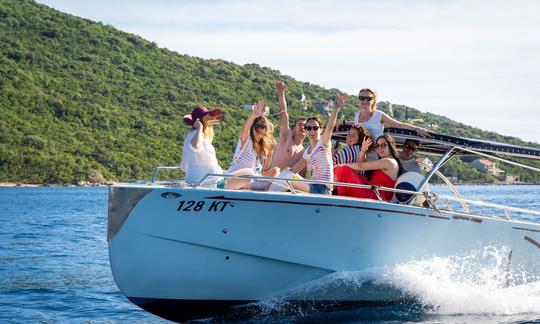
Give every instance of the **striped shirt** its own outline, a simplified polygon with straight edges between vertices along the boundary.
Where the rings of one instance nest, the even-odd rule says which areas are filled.
[[[304,151],[303,157],[307,162],[307,169],[311,174],[311,179],[314,180],[333,181],[333,169],[331,153],[330,148],[322,145],[321,138],[316,144],[309,154],[310,148],[309,144]],[[332,189],[331,184],[326,186]]]
[[[254,173],[258,174],[262,174],[262,161],[257,155],[254,149],[252,140],[250,135],[242,147],[242,143],[241,139],[238,140],[232,162],[227,172],[229,173],[240,169],[247,168],[252,169]]]
[[[334,154],[333,159],[333,164],[334,166],[342,164],[350,163],[354,163],[359,161],[361,146],[359,145],[354,145],[350,146],[347,146],[342,148],[337,152]]]

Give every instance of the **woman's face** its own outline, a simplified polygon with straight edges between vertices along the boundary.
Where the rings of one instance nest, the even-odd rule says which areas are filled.
[[[263,119],[259,119],[254,122],[252,128],[253,130],[253,134],[256,141],[260,140],[266,133],[268,125],[267,125],[265,120]]]
[[[360,144],[359,141],[359,134],[357,129],[353,128],[351,128],[347,134],[346,138],[346,142],[347,146],[350,146]]]
[[[360,108],[367,109],[369,110],[374,99],[372,94],[368,91],[361,91],[359,94],[358,100],[358,104]]]
[[[310,141],[312,140],[317,141],[319,140],[322,129],[318,122],[314,119],[310,119],[310,120],[306,122],[305,130],[306,130],[307,137],[308,137]]]
[[[390,156],[390,152],[389,148],[388,143],[385,138],[379,138],[376,143],[375,148],[377,153],[381,158],[385,158]]]

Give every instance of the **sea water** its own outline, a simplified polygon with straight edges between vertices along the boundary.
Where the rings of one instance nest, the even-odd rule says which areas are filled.
[[[110,270],[106,237],[107,217],[107,188],[103,187],[0,188],[0,323],[13,322],[121,322],[162,323],[166,321],[134,306],[121,294],[115,284]],[[540,321],[540,280],[527,278],[527,274],[513,273],[525,284],[508,285],[506,263],[508,252],[501,248],[486,246],[479,250],[448,257],[432,257],[401,264],[388,268],[376,268],[335,273],[300,286],[281,296],[274,296],[257,304],[264,310],[251,321],[266,322],[343,322],[356,323],[367,322],[390,323],[410,322],[437,323],[469,323],[473,322],[506,323]],[[286,303],[289,297],[307,295],[314,291],[330,291],[359,287],[366,282],[375,283],[386,289],[395,289],[410,297],[410,301],[402,304],[359,308],[353,310],[327,313],[303,309],[296,310]],[[458,186],[460,193],[467,198],[540,211],[540,186]],[[535,221],[533,216],[517,213],[514,217]],[[432,190],[447,194],[452,193],[443,187],[433,187]]]

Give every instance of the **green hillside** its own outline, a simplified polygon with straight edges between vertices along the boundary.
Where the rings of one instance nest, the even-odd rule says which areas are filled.
[[[240,128],[248,113],[240,106],[261,99],[265,100],[273,112],[277,111],[277,99],[272,80],[279,79],[289,83],[288,97],[292,117],[314,114],[313,107],[304,112],[294,95],[304,93],[308,100],[333,97],[338,91],[299,81],[283,75],[278,71],[252,64],[242,66],[221,60],[209,60],[183,55],[161,48],[137,36],[122,32],[112,27],[62,13],[29,0],[1,0],[0,5],[0,181],[49,182],[77,182],[82,180],[103,178],[112,181],[128,181],[136,179],[148,179],[153,167],[159,165],[177,165],[181,157],[181,143],[188,129],[182,123],[182,116],[199,104],[222,107],[226,112],[226,118],[217,131],[215,144],[222,166],[228,167]],[[439,116],[407,107],[407,118],[422,118],[427,123],[438,123],[440,131],[473,137],[480,137],[509,143],[539,147],[539,145],[469,127]],[[350,118],[355,110],[355,101],[351,100],[344,110],[344,118]],[[394,108],[394,117],[404,119],[405,106]],[[536,175],[525,175],[530,180],[537,181]]]

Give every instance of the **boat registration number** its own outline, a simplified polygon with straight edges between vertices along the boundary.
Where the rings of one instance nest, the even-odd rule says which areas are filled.
[[[197,212],[201,211],[216,212],[220,212],[224,211],[228,207],[235,207],[232,203],[228,201],[213,201],[207,204],[207,202],[203,200],[201,201],[195,201],[193,200],[185,201],[184,200],[179,202],[179,205],[176,211],[187,212],[193,211]]]

